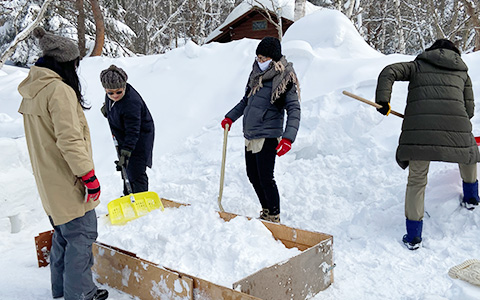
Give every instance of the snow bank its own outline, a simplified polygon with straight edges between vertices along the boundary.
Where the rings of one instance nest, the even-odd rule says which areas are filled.
[[[321,58],[337,59],[356,58],[371,58],[384,56],[382,54],[369,46],[356,30],[351,22],[347,17],[337,10],[325,9],[321,9],[302,18],[293,24],[287,31],[282,39],[283,45],[288,45],[289,42],[298,40],[308,43],[312,49],[314,54]]]
[[[383,117],[374,108],[340,94],[343,89],[373,100],[377,74],[389,63],[411,60],[412,56],[394,55],[383,56],[368,48],[341,14],[324,9],[294,24],[283,42],[284,53],[294,64],[302,85],[302,121],[297,139],[289,153],[277,160],[275,174],[281,197],[282,222],[288,226],[332,234],[334,238],[335,283],[312,299],[462,299],[478,297],[480,288],[451,279],[447,274],[449,268],[471,258],[478,258],[480,227],[480,208],[472,212],[459,208],[458,197],[462,189],[457,165],[445,163],[431,163],[426,195],[426,216],[424,220],[424,248],[414,252],[407,250],[400,241],[405,232],[404,195],[408,172],[396,166],[395,153],[402,120],[394,116]],[[80,70],[85,96],[93,107],[86,114],[92,134],[96,172],[102,187],[102,202],[98,208],[100,241],[108,240],[152,259],[167,255],[161,245],[180,249],[203,245],[178,257],[168,256],[163,263],[174,266],[176,261],[201,271],[215,265],[218,271],[228,269],[222,276],[240,278],[249,271],[234,264],[239,256],[249,256],[250,261],[240,263],[248,267],[260,265],[256,255],[242,254],[239,248],[250,240],[245,231],[260,238],[254,243],[267,242],[255,221],[236,220],[228,229],[212,217],[217,206],[223,135],[220,123],[225,113],[241,99],[259,41],[246,39],[226,44],[210,44],[200,47],[190,44],[162,55],[120,59],[88,58],[82,61]],[[46,299],[50,296],[49,270],[37,268],[32,236],[51,228],[40,203],[31,172],[24,138],[17,138],[22,127],[21,117],[17,112],[21,99],[15,88],[26,75],[25,69],[6,66],[0,71],[0,198],[0,250],[4,256],[0,263],[0,288],[5,299]],[[153,168],[149,170],[150,188],[162,197],[193,205],[188,209],[152,213],[123,227],[112,227],[103,221],[108,201],[121,195],[122,187],[121,177],[114,169],[115,154],[107,122],[99,111],[104,97],[98,74],[111,64],[115,64],[127,70],[130,82],[143,96],[155,119],[156,131]],[[228,139],[226,174],[222,205],[226,211],[253,217],[258,217],[260,206],[245,173],[243,136],[240,121],[233,124]],[[474,93],[480,96],[480,53],[464,55],[474,86]],[[397,82],[393,90],[392,109],[403,112],[407,85]],[[17,210],[21,222],[20,231],[12,235],[8,215]],[[196,230],[205,226],[219,231],[187,231],[182,239],[174,239],[181,229]],[[480,135],[480,114],[477,108],[473,122],[474,132]],[[113,299],[132,299],[110,289]],[[229,250],[219,254],[213,246],[221,243]]]

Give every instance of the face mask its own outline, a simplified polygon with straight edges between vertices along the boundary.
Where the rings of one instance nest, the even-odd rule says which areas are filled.
[[[257,60],[257,63],[259,67],[262,70],[260,71],[265,71],[268,67],[270,63],[273,60],[269,59],[271,60],[268,60],[264,62],[258,62]]]

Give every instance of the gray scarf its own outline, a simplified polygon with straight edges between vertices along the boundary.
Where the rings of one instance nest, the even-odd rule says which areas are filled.
[[[272,93],[270,102],[273,104],[286,91],[287,85],[291,82],[296,85],[298,95],[300,101],[300,86],[292,64],[286,60],[283,55],[279,62],[273,61],[265,71],[261,71],[256,61],[254,62],[252,70],[249,77],[248,87],[250,88],[250,92],[247,97],[249,97],[253,95],[261,89],[264,81],[272,80]]]

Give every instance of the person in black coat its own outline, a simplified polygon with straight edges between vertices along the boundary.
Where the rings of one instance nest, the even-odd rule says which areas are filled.
[[[146,167],[152,167],[152,156],[154,140],[154,121],[145,103],[140,95],[131,85],[127,83],[128,76],[124,70],[112,64],[108,69],[102,71],[100,75],[101,82],[106,92],[105,102],[101,110],[104,115],[108,120],[112,135],[116,143],[118,158],[116,162],[117,170],[121,171],[122,167],[126,168],[126,172],[132,188],[133,193],[143,192],[148,190],[148,178],[146,172]],[[127,189],[124,183],[124,195],[128,195]]]

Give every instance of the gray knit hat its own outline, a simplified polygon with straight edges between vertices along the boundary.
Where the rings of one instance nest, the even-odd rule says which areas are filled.
[[[71,39],[46,32],[42,27],[36,27],[33,31],[33,36],[39,40],[39,44],[40,48],[43,52],[43,56],[48,56],[53,57],[56,61],[61,62],[73,61],[80,56],[80,53],[77,45]]]
[[[114,89],[125,88],[128,77],[125,71],[122,69],[114,65],[112,65],[107,69],[103,70],[100,75],[100,79],[103,87],[106,89]]]

